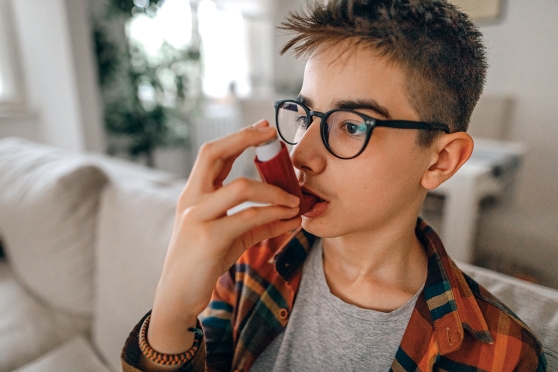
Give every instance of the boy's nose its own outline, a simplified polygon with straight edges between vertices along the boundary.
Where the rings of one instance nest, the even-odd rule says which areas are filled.
[[[320,130],[320,118],[316,117],[313,117],[312,124],[308,126],[308,129],[293,148],[290,154],[294,167],[304,172],[310,172],[316,174],[322,172],[325,168],[328,151],[322,141]]]

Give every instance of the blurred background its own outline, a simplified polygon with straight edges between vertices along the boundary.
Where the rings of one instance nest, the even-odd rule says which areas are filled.
[[[273,101],[282,98],[295,98],[301,86],[304,61],[295,61],[290,54],[279,58],[278,51],[286,39],[275,29],[289,12],[306,4],[302,0],[0,0],[0,137],[17,136],[75,151],[103,153],[169,171],[187,177],[199,146],[204,142],[237,130],[262,118],[273,121]],[[471,15],[485,36],[490,65],[485,92],[473,116],[471,132],[476,141],[475,157],[453,182],[430,194],[422,213],[441,233],[454,257],[558,289],[558,145],[558,47],[557,1],[551,0],[507,0],[495,1],[455,0],[457,4]],[[235,165],[230,178],[241,176],[256,177],[251,153],[246,153]]]

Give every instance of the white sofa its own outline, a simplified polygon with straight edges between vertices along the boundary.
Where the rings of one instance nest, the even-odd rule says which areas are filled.
[[[0,232],[7,258],[0,262],[0,371],[120,371],[120,351],[128,334],[135,324],[150,308],[171,232],[176,200],[185,182],[171,174],[142,167],[107,157],[73,153],[15,138],[0,139]],[[463,264],[463,269],[498,296],[530,326],[546,347],[550,371],[558,371],[558,291],[531,284],[487,270]]]

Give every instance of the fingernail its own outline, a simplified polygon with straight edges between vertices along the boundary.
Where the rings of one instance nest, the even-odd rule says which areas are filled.
[[[262,119],[252,125],[252,127],[259,128],[264,126],[269,127],[265,124],[268,122],[264,119]]]
[[[288,212],[289,215],[293,215],[293,216],[297,214],[298,214],[299,208],[297,207],[290,207],[288,210],[289,214]]]
[[[297,208],[298,208],[300,201],[301,200],[297,197],[293,195],[291,195],[290,198],[290,205],[292,205],[296,207]]]
[[[265,127],[256,127],[257,130],[261,132],[267,133],[275,130],[273,129],[275,128],[267,126]]]

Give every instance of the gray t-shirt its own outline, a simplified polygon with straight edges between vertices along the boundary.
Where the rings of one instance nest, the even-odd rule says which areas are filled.
[[[385,313],[362,308],[346,303],[331,293],[324,275],[321,239],[317,239],[304,265],[301,283],[289,322],[284,332],[277,336],[258,358],[251,370],[256,372],[283,371],[317,371],[321,372],[334,371],[389,371],[418,297],[422,288],[403,306],[389,313]]]

